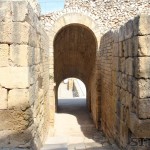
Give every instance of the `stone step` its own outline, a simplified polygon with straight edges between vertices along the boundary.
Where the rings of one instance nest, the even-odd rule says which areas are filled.
[[[68,136],[66,137],[60,136],[56,137],[50,137],[48,138],[43,146],[40,150],[77,150],[75,149],[82,150],[89,149],[89,150],[93,148],[93,149],[102,150],[114,150],[108,142],[109,141],[104,138],[100,140],[95,141],[94,139],[87,138],[79,136],[73,137],[75,136]]]
[[[67,145],[68,144],[45,144],[47,145],[42,145],[44,146],[40,149],[43,150],[68,150]]]
[[[49,137],[45,142],[45,143],[41,149],[39,150],[68,150],[67,146],[68,142],[68,138],[64,137]]]

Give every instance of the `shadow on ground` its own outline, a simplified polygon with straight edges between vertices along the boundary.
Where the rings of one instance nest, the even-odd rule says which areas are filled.
[[[62,138],[66,136],[69,136],[68,149],[71,150],[85,150],[83,149],[92,150],[102,150],[100,149],[112,150],[113,148],[105,137],[102,131],[98,131],[95,127],[90,114],[86,106],[86,99],[84,98],[76,98],[72,99],[59,99],[58,102],[58,112],[56,115],[56,121],[55,136],[62,136]],[[63,149],[61,148],[60,148],[61,150]]]

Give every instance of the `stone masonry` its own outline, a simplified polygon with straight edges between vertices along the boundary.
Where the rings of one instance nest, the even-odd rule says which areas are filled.
[[[24,1],[17,1],[13,2],[7,1],[0,1],[0,122],[0,148],[11,148],[9,149],[18,148],[31,148],[31,144],[34,149],[38,149],[35,147],[40,147],[47,133],[48,122],[50,116],[48,112],[49,106],[49,67],[48,46],[48,42],[47,44],[48,37],[45,32],[41,26],[37,14],[33,10],[29,3]]]
[[[102,128],[108,136],[115,139],[119,144],[123,148],[127,147],[129,140],[133,137],[150,138],[150,127],[149,116],[150,112],[149,105],[150,102],[148,98],[149,93],[148,80],[149,77],[148,72],[149,68],[146,66],[149,64],[148,59],[149,44],[147,44],[150,31],[148,27],[149,26],[150,16],[142,15],[137,17],[133,20],[128,21],[125,25],[120,28],[119,32],[109,32],[105,34],[101,40],[99,55],[100,55],[100,78],[101,112],[101,123]]]
[[[134,138],[150,138],[150,65],[150,4],[149,0],[112,0],[66,0],[64,10],[40,16],[40,10],[37,0],[11,0],[2,0],[0,3],[0,149],[31,149],[36,150],[40,149],[48,134],[49,128],[52,129],[54,124],[54,114],[57,109],[58,87],[61,82],[67,78],[74,77],[80,79],[85,83],[87,91],[87,106],[92,115],[93,121],[97,129],[102,129],[110,142],[117,143],[120,149],[128,149],[145,150],[149,149],[148,145],[142,146],[132,146],[130,142]]]

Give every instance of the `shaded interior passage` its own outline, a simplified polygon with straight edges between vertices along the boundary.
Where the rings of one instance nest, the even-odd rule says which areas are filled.
[[[56,100],[58,99],[57,96],[58,92],[57,90],[59,85],[64,79],[74,77],[79,79],[83,81],[85,84],[87,88],[87,104],[90,105],[90,97],[91,83],[92,73],[95,65],[96,55],[97,43],[96,38],[93,32],[87,27],[83,25],[79,24],[71,24],[61,28],[58,32],[55,37],[54,44],[54,80],[56,84],[56,88],[55,90],[56,96]]]
[[[63,150],[91,150],[95,149],[100,150],[102,149],[111,150],[113,149],[111,145],[110,145],[102,132],[96,129],[91,117],[90,113],[87,108],[86,103],[86,98],[78,97],[73,98],[73,91],[69,89],[69,84],[71,83],[65,84],[67,83],[62,82],[59,87],[58,100],[58,111],[55,115],[54,132],[53,136],[49,137],[46,142],[44,147],[41,149],[44,150],[52,149],[54,150],[58,149]]]
[[[82,141],[83,139],[84,141],[84,137],[87,132],[85,132],[91,129],[94,128],[94,124],[93,123],[86,105],[86,97],[77,97],[74,95],[75,91],[77,92],[83,87],[78,86],[75,84],[77,80],[77,79],[72,78],[71,80],[69,77],[67,84],[65,79],[60,85],[59,87],[58,98],[58,113],[56,113],[55,122],[55,136],[76,136],[83,137]],[[60,126],[61,124],[61,128]]]
[[[86,99],[75,98],[73,99],[59,99],[58,106],[58,112],[56,115],[56,119],[55,126],[57,129],[55,134],[58,135],[78,136],[82,136],[83,137],[85,133],[84,132],[84,131],[88,131],[88,129],[90,129],[94,128],[94,125],[90,116],[90,114],[87,109],[86,104]],[[63,129],[62,127],[63,125]]]
[[[84,83],[78,85],[78,84],[75,83],[78,82],[78,79],[72,78],[68,78],[70,79],[65,80],[59,85],[58,96],[58,113],[56,113],[55,122],[55,129],[56,127],[55,135],[58,136],[65,136],[63,135],[70,136],[78,136],[82,137],[86,136],[84,134],[88,133],[88,129],[89,131],[94,128],[94,124],[93,123],[86,105],[86,97],[87,96],[83,97],[79,95],[74,95],[74,93],[81,93],[81,88],[83,91],[85,87]],[[86,96],[86,91],[85,90],[85,94]],[[63,128],[61,127],[62,125],[63,127]],[[84,84],[84,88],[83,86]]]

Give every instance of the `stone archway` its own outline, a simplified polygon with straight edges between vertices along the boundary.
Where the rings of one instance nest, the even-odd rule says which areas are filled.
[[[55,37],[54,42],[54,80],[56,84],[56,90],[61,80],[70,77],[74,77],[79,78],[83,80],[87,86],[88,92],[88,97],[90,97],[89,92],[90,94],[90,88],[92,75],[93,69],[95,65],[96,55],[97,43],[96,38],[93,32],[87,27],[83,25],[79,24],[71,24],[66,26],[59,30]],[[90,100],[89,98],[87,102],[89,106],[90,104]]]
[[[57,57],[55,54],[55,48],[57,49],[59,45],[58,43],[61,42],[61,39],[64,33],[65,32],[69,32],[69,30],[81,30],[79,31],[85,30],[85,37],[91,37],[93,38],[89,40],[93,40],[92,44],[91,45],[94,45],[93,49],[94,53],[92,53],[92,50],[85,56],[87,58],[86,61],[78,63],[78,67],[80,65],[82,66],[79,70],[83,70],[83,68],[86,68],[86,64],[87,64],[90,62],[92,54],[93,54],[93,58],[90,64],[92,64],[88,72],[90,74],[90,73],[92,73],[92,68],[94,68],[94,66],[96,59],[96,55],[98,50],[100,38],[100,32],[98,24],[88,16],[83,15],[79,13],[69,13],[71,14],[66,14],[62,16],[58,19],[55,22],[52,27],[48,32],[50,44],[49,48],[50,58],[50,77],[52,77],[51,82],[52,83],[54,83],[54,85],[57,85],[53,88],[52,86],[50,94],[51,93],[52,93],[54,88],[55,94],[55,100],[52,102],[53,108],[57,105],[57,100],[56,102],[57,96],[57,86],[59,85],[58,83],[64,79],[70,77],[75,77],[80,79],[84,81],[86,85],[87,84],[88,84],[87,89],[87,93],[90,93],[91,93],[90,88],[89,89],[91,83],[89,82],[91,77],[90,75],[89,75],[89,77],[84,77],[87,75],[83,72],[85,71],[76,71],[78,70],[77,67],[75,69],[75,66],[70,67],[70,68],[74,68],[73,71],[69,71],[69,72],[70,73],[61,75],[57,74],[57,75],[56,74],[54,67],[56,62],[55,61],[55,56]],[[77,56],[79,60],[83,59],[81,54],[79,55],[75,55]],[[90,95],[87,94],[87,99],[91,100],[90,99],[91,95],[89,94]],[[89,44],[87,47],[85,45],[85,49],[88,47],[90,47],[90,43],[89,45],[90,42],[86,42]],[[74,49],[73,52],[68,59],[73,60],[71,59],[71,55],[76,51]],[[91,108],[90,103],[88,101],[89,109],[90,110]],[[74,34],[78,35],[74,32],[75,33],[71,33],[73,38],[73,34]],[[54,43],[58,40],[57,44]],[[60,76],[62,77],[56,77],[56,76]],[[72,60],[72,65],[73,65],[73,61]],[[80,49],[79,51],[82,53]],[[79,32],[78,32],[79,34],[81,33]],[[61,62],[60,60],[59,64]],[[61,71],[60,69],[59,73]],[[56,110],[55,109],[51,109],[54,110]],[[53,111],[52,115],[54,113]],[[67,38],[66,41],[67,43]],[[68,71],[63,71],[66,72]],[[55,71],[55,75],[54,73]]]

